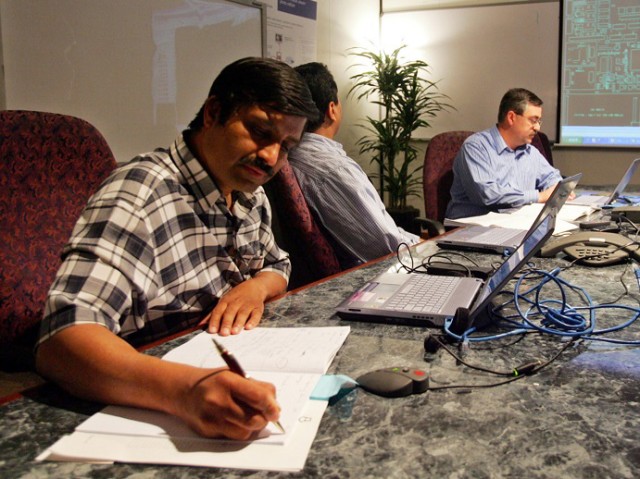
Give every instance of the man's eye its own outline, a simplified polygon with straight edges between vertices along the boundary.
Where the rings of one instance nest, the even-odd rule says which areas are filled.
[[[263,139],[269,137],[269,133],[267,130],[259,128],[254,128],[252,133],[255,137]]]

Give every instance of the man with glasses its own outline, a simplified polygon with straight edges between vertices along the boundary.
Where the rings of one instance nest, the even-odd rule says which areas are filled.
[[[224,368],[201,368],[169,362],[136,351],[135,346],[198,325],[221,335],[236,334],[259,324],[266,300],[285,291],[290,271],[289,256],[277,247],[271,229],[271,211],[262,185],[278,172],[286,160],[288,152],[300,139],[308,119],[317,119],[318,112],[306,84],[297,72],[282,62],[259,58],[244,58],[226,66],[214,81],[199,113],[169,148],[158,149],[137,157],[116,169],[89,201],[63,251],[64,259],[49,293],[36,354],[36,367],[41,374],[77,396],[102,402],[158,410],[179,417],[200,435],[246,439],[280,415],[273,385],[243,377]]]
[[[555,186],[562,178],[559,171],[551,166],[543,155],[531,143],[542,124],[542,100],[532,92],[522,88],[514,88],[506,92],[500,103],[497,124],[491,128],[471,135],[464,143],[454,160],[453,169],[454,178],[451,190],[451,200],[447,207],[446,218],[453,219],[476,216],[537,202],[546,202]]]

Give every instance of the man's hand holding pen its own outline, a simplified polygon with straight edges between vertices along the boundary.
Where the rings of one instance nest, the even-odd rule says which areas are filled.
[[[249,380],[249,376],[242,367],[235,356],[227,349],[213,338],[212,337],[212,342],[231,371]],[[284,429],[277,419],[274,424],[280,431],[284,433]]]
[[[275,387],[271,384],[247,378],[223,368],[209,371],[204,375],[197,379],[186,395],[186,400],[181,405],[179,414],[193,430],[206,437],[226,437],[239,440],[247,440],[266,427],[269,422],[277,422],[280,414],[280,408],[275,398]]]

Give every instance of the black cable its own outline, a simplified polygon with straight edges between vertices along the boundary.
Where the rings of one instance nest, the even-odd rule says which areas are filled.
[[[460,384],[437,386],[430,386],[429,390],[457,389],[484,388],[494,387],[506,384],[534,374],[545,368],[553,362],[567,349],[574,344],[577,339],[568,341],[560,350],[549,359],[543,362],[539,360],[526,363],[508,372],[492,370],[481,366],[471,364],[465,361],[444,344],[438,337],[432,336],[448,354],[449,354],[458,362],[472,369],[502,376],[508,376],[507,380],[492,383],[482,384]]]
[[[410,248],[407,243],[400,243],[396,250],[396,254],[398,262],[403,269],[410,273],[429,274],[428,267],[434,264],[435,260],[446,260],[446,262],[459,267],[466,272],[466,276],[471,277],[473,274],[472,267],[482,267],[474,259],[463,253],[454,251],[438,251],[422,259],[421,263],[416,265]],[[401,247],[407,248],[407,254],[410,260],[410,264],[406,265],[401,255]],[[454,261],[453,257],[460,257],[470,262],[473,266],[471,267],[459,261]],[[491,267],[495,269],[496,266]]]

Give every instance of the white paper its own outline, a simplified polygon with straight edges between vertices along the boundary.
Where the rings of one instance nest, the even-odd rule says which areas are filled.
[[[311,400],[307,402],[296,426],[294,436],[286,445],[278,446],[264,444],[209,440],[204,438],[186,438],[146,437],[78,432],[63,437],[39,456],[36,460],[97,462],[114,462],[222,467],[243,469],[283,471],[299,471],[303,469],[312,443],[327,405],[326,401]]]
[[[183,421],[176,417],[165,413],[137,408],[117,406],[109,406],[93,415],[77,427],[76,431],[91,433],[118,434],[132,436],[161,437],[188,439],[201,438],[198,434],[191,430]],[[321,376],[320,374],[282,373],[261,372],[254,375],[255,379],[272,383],[276,386],[277,398],[281,409],[280,422],[284,429],[284,434],[271,424],[251,441],[268,444],[284,444],[289,440],[305,405],[309,399],[314,388]],[[229,442],[225,439],[215,439],[219,442]]]
[[[203,332],[166,354],[163,359],[175,362],[208,368],[223,367],[225,364],[213,343],[211,337],[229,350],[248,373],[255,371],[325,373],[351,330],[347,325],[341,327],[260,328],[244,331],[240,334],[224,337]]]
[[[227,439],[209,439],[198,436],[176,417],[156,411],[110,405],[80,424],[74,433],[61,439],[39,456],[38,460],[81,460],[93,462],[113,461],[291,471],[302,469],[327,403],[309,398],[320,377],[327,369],[348,335],[351,328],[343,327],[295,328],[258,328],[228,337],[216,337],[234,356],[252,378],[274,384],[281,409],[280,421],[285,431],[281,434],[272,424],[250,441],[235,441]],[[216,367],[225,365],[211,339],[212,335],[203,332],[167,354],[162,359],[202,367]]]
[[[507,213],[499,213],[491,212],[484,215],[464,218],[460,218],[455,220],[445,220],[446,226],[463,226],[470,225],[493,226],[529,230],[534,221],[538,216],[543,206],[543,203],[533,203]],[[573,230],[578,228],[578,225],[571,223],[579,218],[588,214],[594,210],[590,206],[570,205],[565,204],[558,212],[554,234]]]

